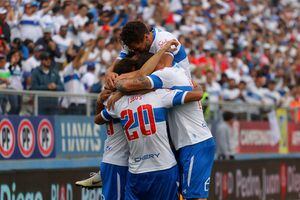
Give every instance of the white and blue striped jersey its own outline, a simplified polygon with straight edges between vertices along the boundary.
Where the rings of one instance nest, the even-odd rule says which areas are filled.
[[[155,54],[157,52],[169,41],[176,38],[174,35],[169,32],[165,31],[155,28],[152,29],[153,37],[154,39],[149,51],[150,53],[154,53]],[[173,53],[174,58],[173,62],[176,63],[186,71],[189,77],[191,77],[190,71],[189,66],[190,68],[189,62],[184,48],[180,43],[177,47],[177,50],[174,52]],[[122,59],[126,57],[127,56],[129,52],[128,48],[125,47],[120,53],[118,59]]]
[[[202,107],[200,101],[198,102],[191,102],[187,104],[175,107],[169,110],[168,117],[168,121],[170,132],[171,138],[176,150],[186,146],[198,143],[208,139],[212,137],[211,131],[209,129],[204,118]],[[156,71],[150,75],[148,77],[152,84],[152,88],[156,89],[161,88],[178,89],[186,91],[190,91],[193,89],[193,85],[191,81],[188,77],[183,69],[175,66],[176,67],[167,67],[161,70]]]
[[[167,109],[173,106],[183,104],[186,92],[177,90],[168,90],[162,89],[142,95],[137,95],[125,96],[116,102],[114,110],[108,112],[105,108],[101,113],[102,117],[107,120],[111,120],[113,118],[120,118],[128,142],[130,154],[129,159],[129,172],[136,174],[168,169],[176,165],[176,161],[171,149],[168,137],[166,123],[167,113]]]
[[[83,85],[80,80],[80,75],[79,70],[74,68],[71,62],[68,66],[66,66],[63,72],[63,80],[65,91],[70,93],[77,94],[85,94],[86,92]],[[82,104],[86,103],[86,99],[81,97],[64,97],[62,102],[62,106],[66,108],[72,103],[78,104]]]
[[[127,141],[121,124],[119,119],[114,119],[106,123],[106,128],[107,138],[106,138],[104,146],[104,150],[102,162],[120,166],[128,166],[129,150],[128,142]]]

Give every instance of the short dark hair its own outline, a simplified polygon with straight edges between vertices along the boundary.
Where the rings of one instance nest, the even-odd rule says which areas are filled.
[[[139,55],[137,61],[137,63],[136,70],[140,69],[144,64],[146,61],[147,63],[147,60],[151,58],[154,54],[149,52],[145,52],[140,54]]]
[[[138,62],[137,61],[130,58],[125,58],[119,61],[115,64],[113,72],[114,72],[119,75],[131,72],[136,70],[136,68],[138,64]]]
[[[80,4],[78,8],[78,10],[80,10],[85,7],[86,8],[88,9],[88,6],[85,4]]]
[[[234,113],[230,112],[225,112],[224,111],[223,116],[224,121],[229,121],[233,119],[234,119]]]
[[[149,58],[151,58],[154,54],[147,52],[139,54],[138,59],[135,59],[133,58],[134,54],[131,54],[130,57],[127,57],[121,60],[115,64],[114,68],[114,72],[118,74],[119,75],[131,72],[137,70],[139,70]]]
[[[144,38],[144,35],[149,33],[149,29],[147,27],[143,22],[139,21],[130,21],[132,22],[128,22],[122,29],[120,36],[121,41],[126,45],[129,46],[134,43],[142,42]]]

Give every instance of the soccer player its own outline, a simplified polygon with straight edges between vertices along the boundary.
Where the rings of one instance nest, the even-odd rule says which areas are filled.
[[[210,181],[210,176],[214,160],[215,146],[215,142],[204,118],[202,108],[200,102],[191,102],[191,103],[170,109],[168,116],[168,122],[172,141],[179,155],[179,167],[182,174],[181,183],[183,197],[186,199],[204,199],[208,198]],[[136,78],[118,80],[115,85],[118,90],[125,93],[137,90],[166,88],[186,90],[188,91],[192,90],[193,85],[185,70],[184,70],[176,64],[172,67],[168,67],[161,69],[159,66],[156,71],[149,76],[146,76],[139,71],[130,74],[129,76],[136,76]],[[151,58],[154,64],[163,56],[159,55],[155,55]],[[148,65],[148,70],[154,69],[156,65]]]
[[[102,194],[105,200],[113,200],[118,199],[123,200],[125,193],[125,187],[128,170],[129,147],[125,137],[124,132],[119,120],[113,119],[106,123],[107,137],[105,141],[104,150],[102,161],[100,167],[100,172],[93,174],[93,176],[87,179],[81,181],[77,181],[76,185],[91,189],[103,186],[102,187]],[[97,102],[97,106],[96,115],[102,111],[104,107],[101,101],[105,96],[111,93],[105,90],[100,94]],[[99,120],[95,119],[95,123],[99,125]],[[103,103],[106,104],[106,102]]]
[[[122,29],[120,36],[123,43],[124,49],[120,52],[119,56],[112,66],[108,70],[106,77],[106,81],[107,85],[113,88],[114,86],[114,82],[118,74],[113,73],[114,64],[119,60],[126,57],[131,52],[139,53],[144,52],[157,53],[168,41],[172,40],[176,40],[178,43],[177,50],[173,52],[168,54],[164,54],[163,57],[162,62],[159,63],[160,66],[168,66],[168,63],[172,61],[178,63],[179,66],[186,70],[189,77],[191,77],[189,67],[189,63],[184,47],[179,43],[174,35],[166,31],[161,30],[156,28],[149,29],[143,22],[139,21],[133,21],[127,23]]]
[[[98,120],[103,122],[111,120],[114,118],[120,118],[123,127],[128,141],[130,154],[129,157],[129,173],[127,179],[125,199],[151,199],[177,200],[178,180],[178,170],[175,158],[172,152],[168,138],[166,125],[167,109],[174,106],[194,101],[199,101],[202,95],[202,91],[189,91],[191,92],[176,90],[156,90],[156,91],[141,95],[137,95],[123,96],[116,104],[113,110],[109,111],[105,109],[97,117]],[[123,66],[118,68],[115,67],[114,71],[120,75],[126,68]]]

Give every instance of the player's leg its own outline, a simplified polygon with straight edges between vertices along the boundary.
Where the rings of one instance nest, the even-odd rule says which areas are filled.
[[[204,141],[196,144],[184,147],[179,150],[179,155],[181,171],[181,180],[182,194],[185,200],[198,200],[207,199],[209,194],[210,178],[214,160],[215,150],[215,142],[213,138]]]
[[[128,167],[114,165],[102,162],[100,167],[101,171],[101,175],[103,183],[102,190],[102,196],[103,194],[105,200],[113,200],[117,199],[124,200],[125,196],[125,188],[127,175],[128,171]]]
[[[179,175],[178,168],[179,167],[175,166],[170,169],[144,173],[139,174],[135,174],[129,173],[127,181],[126,188],[125,200],[154,200],[152,199],[159,200],[178,200],[178,195]]]
[[[178,191],[179,183],[179,170],[177,165],[167,170],[162,170],[157,172],[153,172],[153,180],[149,189],[149,196],[145,199],[150,200],[154,199],[161,200],[178,200],[179,196],[179,189]]]

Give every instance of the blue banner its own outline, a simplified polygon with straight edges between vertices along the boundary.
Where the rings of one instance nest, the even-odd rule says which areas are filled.
[[[69,157],[92,156],[102,156],[103,152],[103,148],[106,137],[106,131],[105,126],[101,126],[94,124],[93,117],[77,116],[55,116],[55,131],[57,134],[57,140],[56,146],[57,152],[57,156],[64,157]]]
[[[53,126],[54,125],[54,121],[53,117],[31,117],[9,116],[0,116],[0,160],[13,159],[20,159],[43,158],[51,158],[55,157],[55,134]]]

